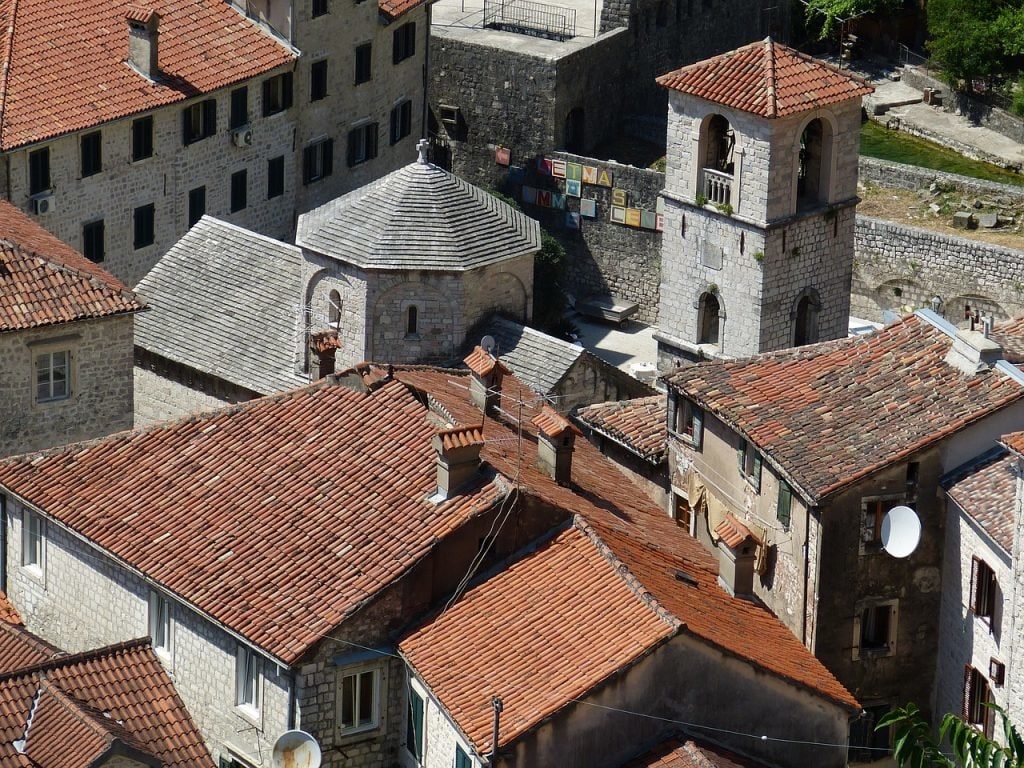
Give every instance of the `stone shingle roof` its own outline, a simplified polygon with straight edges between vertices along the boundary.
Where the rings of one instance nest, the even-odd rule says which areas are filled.
[[[496,340],[498,356],[512,369],[518,378],[545,395],[555,391],[581,357],[589,354],[583,348],[499,316],[494,316],[480,327],[480,333],[490,335]]]
[[[654,395],[649,397],[599,403],[582,408],[575,413],[575,417],[580,423],[618,443],[647,461],[657,464],[665,459],[667,444],[667,430],[666,419],[667,399],[665,395]]]
[[[9,670],[0,675],[0,768],[34,768],[38,766],[60,766],[64,768],[87,768],[119,746],[131,756],[169,768],[213,768],[213,762],[200,735],[148,641],[137,640],[83,653],[50,658],[12,669],[5,659],[0,659],[0,667]],[[24,753],[17,751],[13,742],[24,739]],[[31,710],[33,716],[25,736]]]
[[[310,250],[365,269],[463,271],[538,252],[540,246],[540,225],[525,214],[481,189],[426,161],[417,161],[300,216],[296,243]]]
[[[627,574],[669,622],[681,624],[685,632],[762,671],[853,711],[860,709],[855,699],[779,620],[763,607],[729,595],[717,584],[718,561],[643,494],[621,478],[609,460],[587,441],[575,441],[571,486],[560,486],[537,466],[537,429],[533,421],[541,409],[530,389],[513,375],[503,381],[501,411],[520,414],[521,431],[499,419],[486,417],[482,458],[504,476],[516,479],[522,492],[548,505],[575,513],[576,527],[615,564],[619,575]],[[460,611],[461,631],[453,631],[449,618],[461,602],[445,613],[435,634],[425,623],[412,662],[445,707],[453,706],[466,713],[466,721],[455,718],[464,732],[481,735],[477,747],[488,748],[489,730],[481,731],[481,716],[490,724],[489,696],[514,689],[523,705],[518,714],[507,710],[502,722],[534,721],[556,704],[548,695],[547,677],[558,670],[542,664],[544,675],[531,666],[532,650],[541,627],[566,648],[575,641],[566,635],[572,625],[581,636],[604,638],[587,611],[571,611],[571,626],[518,622],[524,591],[529,591],[531,602],[549,604],[544,592],[519,579],[487,580],[475,586],[477,605],[494,605],[494,611]],[[455,423],[479,424],[481,412],[469,403],[464,373],[398,366],[393,370],[397,379],[425,395]],[[486,643],[496,625],[517,631],[502,630],[502,662],[490,669],[507,669],[501,692],[485,687],[486,677],[469,671],[477,650],[488,659],[497,652]],[[627,655],[622,637],[586,650],[591,659],[603,649],[621,661]],[[551,601],[563,599],[562,583],[571,579],[551,581],[545,577],[537,583],[551,587]],[[599,683],[596,666],[574,686]],[[572,703],[564,694],[573,686],[558,684],[562,707]],[[692,577],[692,585],[683,584],[676,575],[681,571]],[[588,554],[578,562],[600,562]],[[526,566],[544,571],[543,563]],[[514,726],[519,733],[528,726]],[[494,588],[500,599],[488,593]],[[457,656],[461,664],[449,664]]]
[[[23,329],[117,314],[136,312],[144,308],[143,301],[114,277],[44,229],[39,224],[9,202],[0,200],[0,332]]]
[[[997,447],[977,459],[953,471],[942,479],[942,484],[950,498],[982,527],[996,543],[1008,553],[1012,552],[1015,518],[1016,480],[1013,471],[1019,457],[1002,447]]]
[[[136,287],[146,297],[152,310],[136,319],[135,345],[165,358],[218,377],[243,388],[263,394],[284,390],[308,383],[308,377],[295,371],[298,348],[297,333],[300,301],[303,295],[301,250],[295,247],[205,215],[166,253]]]
[[[1020,370],[1004,362],[969,377],[945,361],[956,329],[941,321],[925,320],[931,313],[921,311],[868,336],[838,340],[729,362],[714,362],[681,368],[665,378],[667,385],[713,413],[755,445],[803,496],[814,503],[863,477],[909,455],[1024,397]]]
[[[399,383],[384,384],[370,396],[327,379],[314,385],[174,422],[0,462],[0,485],[159,584],[175,596],[289,665],[369,598],[399,577],[423,557],[437,541],[470,518],[496,504],[505,492],[496,482],[483,481],[453,499],[435,505],[427,499],[436,491],[436,453],[431,445],[436,431],[419,399]]]
[[[658,83],[670,89],[695,96],[765,118],[779,118],[869,94],[874,88],[861,79],[776,42],[769,38],[665,74],[657,78]]]
[[[159,80],[151,82],[128,66],[128,30],[126,14],[131,4],[122,0],[1,0],[0,9],[0,150],[4,151],[205,94],[262,74],[295,60],[295,52],[259,28],[224,0],[153,0],[145,5],[159,14]]]

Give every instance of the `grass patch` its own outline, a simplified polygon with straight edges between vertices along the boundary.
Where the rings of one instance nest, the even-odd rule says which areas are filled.
[[[1000,183],[1024,186],[1024,176],[1012,172],[991,164],[965,158],[954,151],[926,140],[896,131],[891,131],[873,121],[866,121],[861,128],[860,154],[869,157],[947,172]]]

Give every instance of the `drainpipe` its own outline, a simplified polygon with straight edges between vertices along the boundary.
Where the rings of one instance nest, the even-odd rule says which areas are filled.
[[[809,580],[809,546],[810,530],[809,526],[810,514],[810,506],[805,506],[805,541],[803,546],[804,554],[803,604],[801,635],[801,639],[804,646],[807,647],[808,637],[807,622],[808,596],[809,588],[808,584]]]
[[[288,730],[295,730],[297,727],[297,673],[292,669],[289,677],[290,685],[287,716]]]
[[[498,748],[498,743],[500,723],[500,716],[503,710],[503,704],[502,699],[498,696],[493,696],[491,703],[494,712],[492,734],[492,749],[487,758],[487,767],[492,768],[495,764]]]

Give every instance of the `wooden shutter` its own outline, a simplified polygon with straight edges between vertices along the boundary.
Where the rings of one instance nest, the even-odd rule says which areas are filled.
[[[962,708],[962,717],[966,722],[970,722],[971,708],[972,674],[974,669],[969,665],[965,665],[964,672],[964,682]]]
[[[262,84],[262,115],[265,117],[271,114],[271,90],[273,77],[269,79],[264,80]]]
[[[367,148],[366,159],[376,158],[378,153],[378,138],[379,128],[377,123],[373,123],[366,127],[367,133],[366,140]]]
[[[977,557],[972,557],[972,563],[970,587],[969,600],[969,604],[971,611],[977,615],[979,610],[978,599],[979,586],[978,581],[978,573],[980,561]]]
[[[182,140],[184,145],[187,145],[191,143],[190,130],[190,115],[191,107],[185,107],[182,112]]]
[[[693,445],[698,450],[702,448],[703,434],[703,413],[701,409],[696,406],[691,406],[693,429]]]
[[[762,458],[760,454],[755,452],[753,464],[753,478],[755,489],[756,491],[760,492],[761,485],[762,463]]]
[[[737,462],[739,474],[745,477],[745,456],[747,444],[745,440],[741,439],[739,445],[737,452]]]
[[[330,176],[333,172],[333,138],[327,138],[322,145],[322,164],[323,176]]]
[[[355,166],[356,148],[358,140],[357,131],[361,129],[356,129],[349,132],[347,143],[347,163],[349,167]]]
[[[303,149],[303,183],[308,184],[311,182],[314,168],[314,155],[315,147],[309,146]]]
[[[393,31],[393,64],[398,64],[401,60],[402,38],[402,28],[399,28]]]
[[[395,107],[390,114],[390,142],[392,145],[396,143],[398,139],[398,131],[400,120],[399,113],[401,108]]]
[[[287,72],[282,74],[282,110],[290,108],[293,103],[293,72]]]
[[[216,111],[217,103],[215,99],[210,99],[203,102],[203,125],[202,136],[207,137],[216,134]]]

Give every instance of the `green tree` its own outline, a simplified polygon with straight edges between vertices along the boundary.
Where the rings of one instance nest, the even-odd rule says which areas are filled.
[[[892,727],[894,757],[900,768],[1024,768],[1024,742],[1002,708],[994,705],[987,705],[997,713],[1001,722],[1001,742],[990,738],[957,715],[947,713],[941,722],[937,740],[916,705],[909,703],[905,707],[893,709],[878,722],[877,729]],[[941,747],[945,741],[949,745],[946,753]]]
[[[899,6],[900,0],[807,0],[805,8],[805,17],[808,31],[816,32],[819,39],[824,39],[829,36],[840,22],[870,13],[887,13],[896,10]]]
[[[928,49],[934,61],[942,68],[944,79],[954,88],[962,88],[969,80],[1016,73],[1013,58],[1024,51],[1024,2],[1020,0],[929,0],[927,5]]]

